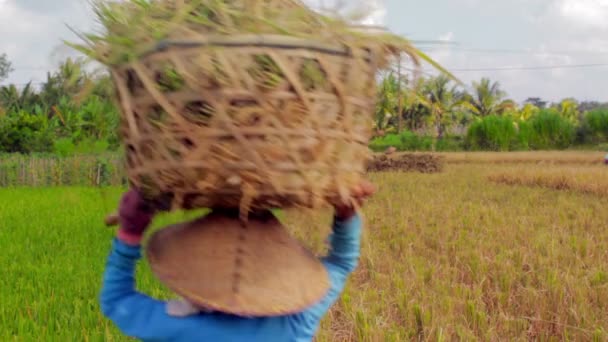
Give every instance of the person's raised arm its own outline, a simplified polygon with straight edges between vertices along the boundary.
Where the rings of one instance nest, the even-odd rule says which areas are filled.
[[[357,267],[360,254],[360,247],[362,227],[362,220],[353,205],[335,207],[335,214],[331,234],[329,238],[330,246],[329,254],[322,261],[327,270],[330,281],[330,289],[324,298],[317,304],[300,315],[295,316],[294,321],[295,327],[301,334],[303,338],[312,338],[318,328],[319,322],[339,297],[343,290],[348,277]],[[373,194],[375,190],[371,183],[366,182],[354,190],[358,206],[362,205],[365,199]]]
[[[112,249],[106,264],[100,298],[101,310],[123,333],[131,337],[143,339],[165,339],[175,335],[178,321],[167,316],[165,303],[151,298],[135,291],[135,273],[136,265],[141,256],[141,242],[143,234],[150,224],[154,215],[154,211],[145,205],[140,195],[133,189],[123,196],[120,206],[118,222],[120,226],[117,236],[112,243]]]

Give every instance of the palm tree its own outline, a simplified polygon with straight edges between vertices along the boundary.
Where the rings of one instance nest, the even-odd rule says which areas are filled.
[[[62,98],[67,96],[72,98],[79,97],[85,89],[87,85],[91,84],[90,78],[84,69],[85,69],[85,62],[79,59],[75,60],[69,58],[62,63],[57,71],[52,74],[47,72],[47,80],[42,87],[41,96],[46,104],[53,106],[58,104]]]
[[[424,86],[423,93],[425,99],[424,103],[431,113],[431,120],[435,126],[437,139],[442,139],[445,133],[445,129],[453,124],[457,121],[457,117],[458,110],[466,101],[464,94],[458,90],[457,85],[451,85],[451,80],[443,75],[428,80]]]
[[[423,90],[426,84],[426,80],[423,78],[419,78],[413,80],[408,83],[406,89],[403,90],[401,94],[402,98],[402,108],[401,117],[411,132],[424,126],[424,118],[428,116],[429,112],[427,102]]]
[[[380,94],[375,117],[376,130],[381,130],[385,127],[394,124],[397,128],[397,132],[401,132],[406,116],[413,118],[415,114],[420,114],[421,102],[425,100],[420,94],[421,86],[421,79],[415,76],[411,80],[407,77],[403,77],[403,71],[411,71],[416,72],[420,71],[421,62],[426,62],[446,76],[453,80],[457,80],[457,78],[431,58],[421,51],[413,46],[407,46],[406,50],[396,58],[395,64],[386,69],[388,72],[388,76],[384,78],[380,90]],[[413,68],[402,68],[402,57],[406,57]]]
[[[375,116],[375,126],[377,130],[382,132],[389,128],[393,128],[399,132],[403,127],[407,127],[409,130],[413,131],[423,125],[424,119],[429,113],[426,99],[423,93],[423,89],[425,85],[425,79],[421,78],[410,80],[402,78],[399,85],[400,80],[396,76],[394,72],[390,72],[383,79],[379,87],[379,93]]]
[[[87,82],[88,76],[84,69],[85,67],[85,62],[80,59],[73,60],[69,57],[65,62],[60,65],[56,77],[61,81],[61,85],[64,91],[68,95],[75,95],[80,92]]]
[[[467,95],[469,104],[467,107],[476,115],[483,117],[495,114],[501,114],[508,110],[512,109],[516,106],[513,100],[504,100],[506,93],[500,89],[500,86],[498,82],[492,83],[488,78],[482,78],[481,82],[473,82],[473,94]]]

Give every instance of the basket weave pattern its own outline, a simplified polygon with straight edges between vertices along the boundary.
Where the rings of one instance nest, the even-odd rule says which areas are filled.
[[[172,194],[174,208],[239,207],[243,210],[301,206],[313,209],[329,202],[349,200],[349,190],[363,176],[369,155],[368,143],[371,136],[371,124],[376,94],[375,74],[377,66],[369,51],[354,51],[323,47],[317,44],[285,37],[237,37],[229,40],[169,44],[131,64],[112,70],[122,110],[121,134],[127,147],[127,168],[130,182],[150,197]]]

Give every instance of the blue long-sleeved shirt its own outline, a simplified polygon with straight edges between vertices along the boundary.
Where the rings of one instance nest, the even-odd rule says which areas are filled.
[[[129,246],[117,239],[113,240],[112,250],[107,262],[101,294],[101,308],[105,316],[112,320],[124,334],[145,341],[225,341],[270,342],[311,341],[316,333],[322,318],[339,297],[343,289],[348,276],[357,266],[360,253],[361,220],[358,215],[345,222],[334,221],[333,232],[330,238],[330,254],[321,261],[328,271],[331,285],[329,291],[321,301],[303,312],[288,316],[260,318],[245,318],[219,313],[203,313],[183,318],[168,316],[165,302],[151,298],[136,291],[134,276],[136,264],[141,257],[141,246]]]

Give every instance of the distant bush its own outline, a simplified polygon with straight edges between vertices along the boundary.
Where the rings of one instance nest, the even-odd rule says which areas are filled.
[[[71,138],[62,138],[54,141],[53,148],[53,152],[57,155],[63,157],[86,154],[87,155],[97,155],[112,151],[110,147],[110,143],[105,140],[98,140],[86,139],[81,141],[76,145]]]
[[[417,135],[411,132],[407,131],[400,134],[388,134],[382,137],[379,137],[373,140],[370,144],[371,149],[377,152],[383,151],[390,147],[394,147],[401,151],[429,151],[432,147],[432,139],[422,136]]]
[[[394,147],[401,151],[408,151],[412,152],[417,151],[432,151],[434,142],[436,151],[459,151],[463,150],[463,145],[462,138],[455,136],[447,136],[442,139],[435,141],[434,137],[428,136],[421,136],[409,131],[405,131],[400,134],[390,134],[374,139],[370,144],[370,148],[374,151],[381,152],[390,147]]]
[[[536,113],[528,121],[519,121],[507,116],[499,116],[491,115],[475,122],[470,126],[466,136],[465,145],[468,150],[475,150],[506,151],[525,150],[565,149],[573,145],[576,139],[576,129],[573,123],[562,116],[556,110],[548,109]]]
[[[598,109],[587,112],[584,116],[577,134],[577,140],[582,143],[604,143],[608,142],[608,110],[604,109]]]
[[[511,118],[493,115],[490,115],[471,124],[468,130],[465,140],[466,149],[473,150],[507,151],[515,149],[518,144],[518,131],[514,122]]]
[[[0,152],[11,153],[50,152],[53,146],[52,141],[53,137],[47,127],[47,121],[44,116],[34,115],[22,111],[20,112],[14,112],[4,115],[0,121]]]
[[[435,148],[437,152],[456,152],[464,150],[464,138],[460,136],[454,136],[450,135],[443,138],[444,139],[437,140]]]
[[[559,114],[556,110],[550,109],[545,109],[534,115],[527,122],[520,124],[520,133],[522,137],[526,134],[525,139],[520,139],[521,142],[527,140],[528,147],[533,150],[564,149],[569,147],[575,142],[576,134],[576,129],[574,124]]]
[[[421,136],[409,131],[407,131],[402,133],[400,138],[401,142],[400,146],[398,146],[398,149],[404,151],[428,151],[432,150],[433,142],[433,138],[426,136]]]
[[[64,157],[73,155],[75,152],[76,147],[71,138],[62,138],[54,141],[53,148],[53,152],[59,156]]]

